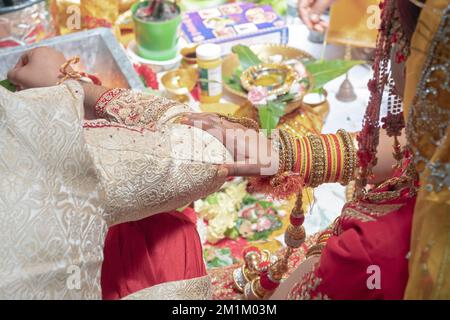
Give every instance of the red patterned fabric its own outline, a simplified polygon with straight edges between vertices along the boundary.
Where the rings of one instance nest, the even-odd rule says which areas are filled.
[[[410,248],[411,226],[416,197],[409,194],[409,188],[404,188],[396,200],[384,201],[365,200],[350,203],[345,206],[342,214],[336,223],[334,231],[335,235],[331,237],[322,253],[320,261],[312,272],[308,273],[291,291],[289,298],[296,299],[402,299],[408,278],[408,263],[407,256]],[[389,185],[371,194],[387,195],[393,191]],[[371,278],[375,273],[379,269],[380,288],[372,287],[376,282]]]
[[[161,283],[205,276],[206,271],[202,255],[202,248],[195,222],[195,213],[190,207],[181,212],[175,212],[158,214],[139,221],[126,223],[114,226],[108,231],[104,249],[104,259],[101,278],[103,299],[119,299],[138,291]]]

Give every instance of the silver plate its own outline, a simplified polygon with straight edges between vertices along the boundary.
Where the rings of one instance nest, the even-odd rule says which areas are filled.
[[[84,31],[62,36],[55,37],[35,44],[24,46],[9,48],[0,50],[0,80],[5,79],[7,73],[16,63],[21,55],[32,48],[43,46],[50,46],[62,51],[67,58],[79,55],[81,59],[80,66],[84,71],[97,75],[102,81],[104,86],[112,88],[129,88],[139,90],[143,90],[144,86],[120,44],[116,40],[110,29],[106,28],[98,28],[92,30]]]

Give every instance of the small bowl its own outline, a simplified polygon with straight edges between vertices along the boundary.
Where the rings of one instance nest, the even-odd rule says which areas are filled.
[[[188,94],[192,91],[196,84],[198,79],[198,74],[196,68],[182,68],[172,71],[170,71],[163,75],[161,81],[166,90],[173,94],[178,95],[184,95]]]
[[[245,90],[250,91],[254,88],[260,86],[267,88],[269,95],[274,95],[279,96],[288,93],[295,82],[300,80],[299,76],[292,67],[284,64],[273,64],[269,63],[267,64],[262,64],[251,67],[244,71],[241,76],[241,84]]]

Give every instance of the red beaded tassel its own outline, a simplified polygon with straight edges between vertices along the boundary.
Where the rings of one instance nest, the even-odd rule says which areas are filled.
[[[381,13],[381,24],[378,36],[375,57],[375,61],[373,65],[373,78],[369,81],[368,86],[371,94],[364,118],[363,123],[363,128],[358,137],[359,148],[357,154],[359,159],[360,171],[356,184],[356,196],[361,197],[364,193],[364,189],[372,172],[373,167],[377,164],[377,159],[376,155],[379,142],[379,135],[380,127],[379,123],[381,106],[384,89],[389,80],[389,74],[388,70],[392,45],[392,40],[396,38],[393,36],[396,8],[396,1],[386,0],[380,3]]]

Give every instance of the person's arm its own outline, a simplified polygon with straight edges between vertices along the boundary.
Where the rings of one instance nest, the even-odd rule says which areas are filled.
[[[49,87],[57,85],[62,79],[61,68],[67,61],[66,57],[60,52],[50,47],[37,47],[25,53],[21,56],[16,64],[7,74],[8,80],[15,84],[19,90],[44,87]],[[105,87],[87,83],[81,82],[84,93],[84,107],[86,119],[96,119],[94,107],[99,98],[109,89]],[[72,70],[69,65],[68,70]]]
[[[84,122],[83,137],[86,144],[87,158],[92,158],[95,168],[90,174],[96,178],[101,197],[99,205],[104,208],[105,217],[109,225],[141,219],[153,214],[173,210],[215,191],[224,183],[226,176],[217,165],[231,160],[230,155],[220,142],[210,135],[198,129],[179,124],[173,124],[157,131],[146,130],[142,121],[140,126],[127,126],[126,118],[138,113],[135,108],[142,108],[143,112],[138,114],[148,116],[151,121],[164,121],[186,107],[169,101],[132,94],[129,90],[119,89],[124,95],[107,105],[104,111],[112,122],[104,119]],[[60,80],[59,68],[67,61],[62,54],[50,48],[37,48],[25,54],[16,66],[7,74],[10,80],[24,89],[53,86]],[[69,89],[66,99],[73,99],[77,106],[73,111],[82,112],[78,109],[84,101],[85,114],[93,118],[94,107],[99,107],[102,99],[107,97],[112,91],[103,87],[77,81],[68,81],[55,88],[67,87]],[[126,110],[112,110],[121,107],[131,107],[131,113]],[[130,100],[137,102],[129,105]]]
[[[296,156],[292,163],[286,165],[286,155],[281,152],[264,153],[260,150],[272,150],[266,145],[274,144],[273,140],[267,138],[263,135],[253,135],[254,140],[248,140],[251,135],[247,135],[247,140],[233,133],[239,130],[251,131],[238,124],[225,122],[213,114],[189,114],[182,119],[182,123],[195,126],[209,132],[214,135],[225,144],[236,160],[238,156],[245,161],[224,165],[230,176],[257,176],[266,181],[259,186],[267,184],[269,191],[274,186],[269,184],[271,179],[262,176],[271,176],[277,173],[272,170],[265,170],[268,163],[276,163],[280,172],[286,172],[300,177],[306,186],[317,186],[323,183],[339,182],[345,185],[356,178],[357,173],[358,161],[356,154],[358,146],[356,139],[357,133],[348,134],[344,130],[335,134],[319,135],[297,138],[287,134],[290,139],[286,140]],[[394,142],[393,138],[387,136],[385,131],[381,130],[377,165],[373,169],[374,174],[369,183],[378,183],[392,176],[393,172],[393,167],[396,163],[392,155],[393,151],[392,146]],[[399,140],[402,145],[404,144],[404,134]],[[285,167],[280,169],[280,165]],[[268,158],[272,161],[262,158]]]
[[[150,94],[126,89],[113,89],[101,91],[92,85],[84,84],[86,97],[85,101],[86,107],[94,116],[94,118],[101,118],[118,123],[130,126],[135,126],[152,129],[174,118],[174,116],[190,111],[190,106],[161,97],[154,96]]]
[[[135,220],[139,220],[151,215],[176,209],[218,190],[226,180],[226,174],[222,174],[218,165],[232,160],[230,155],[220,142],[210,135],[196,128],[175,124],[166,127],[162,130],[152,131],[137,127],[129,127],[115,123],[102,120],[96,122],[89,122],[84,125],[84,136],[90,156],[93,158],[101,188],[102,200],[109,225]]]
[[[102,86],[95,85],[90,83],[80,82],[84,92],[84,101],[85,119],[91,120],[102,118],[122,124],[142,127],[152,129],[155,125],[164,123],[168,120],[181,113],[191,111],[188,106],[163,98],[153,96],[149,94],[121,88],[110,89]],[[66,57],[60,52],[52,48],[46,47],[39,47],[26,52],[19,60],[17,64],[8,72],[8,79],[21,89],[54,86],[61,80],[62,76],[60,69],[66,62]],[[69,65],[68,69],[73,71]]]

